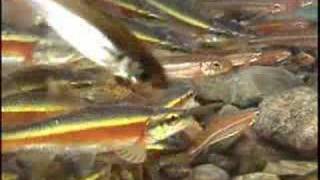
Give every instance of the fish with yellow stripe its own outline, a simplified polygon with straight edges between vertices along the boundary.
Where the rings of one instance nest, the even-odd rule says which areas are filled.
[[[211,32],[221,34],[229,35],[233,35],[238,33],[226,26],[220,22],[216,21],[210,22],[207,17],[202,16],[200,13],[195,11],[194,7],[192,2],[185,0],[186,1],[176,0],[146,0],[146,3],[156,8],[162,12],[163,12],[179,21],[176,22],[182,22],[190,27],[192,27],[196,28],[205,32]]]
[[[141,2],[134,0],[101,0],[93,3],[99,3],[102,5],[107,6],[107,10],[115,11],[115,8],[120,11],[120,15],[127,17],[141,17],[149,19],[161,20],[161,21],[165,20],[164,18],[153,12],[143,7],[144,6]],[[118,15],[119,13],[118,14],[115,15]]]
[[[140,163],[144,161],[146,157],[146,148],[150,147],[154,144],[179,131],[193,122],[192,117],[187,116],[185,117],[181,116],[183,111],[140,106],[124,105],[105,105],[107,106],[92,107],[86,108],[82,110],[47,119],[43,121],[24,126],[2,131],[2,152],[6,153],[33,150],[37,151],[49,150],[55,154],[78,152],[88,152],[92,153],[107,152],[114,152],[118,157],[131,163]],[[163,117],[167,118],[170,125],[165,127],[170,127],[170,131],[165,131],[162,127],[161,132],[156,128],[151,128],[149,133],[148,126],[149,122]],[[171,118],[176,118],[178,121],[171,121]]]
[[[59,98],[48,96],[47,92],[39,91],[31,92],[17,94],[3,98],[2,97],[1,121],[3,129],[8,129],[14,127],[32,123],[40,121],[47,118],[56,116],[79,109],[85,105],[84,102],[80,102],[80,100],[75,101],[76,99],[74,98],[63,96],[63,98]]]

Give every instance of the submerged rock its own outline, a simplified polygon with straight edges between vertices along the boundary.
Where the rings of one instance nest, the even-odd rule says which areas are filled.
[[[317,151],[317,135],[318,131],[317,104],[317,94],[314,90],[307,87],[298,87],[267,98],[260,104],[260,115],[257,117],[256,122],[253,126],[258,135],[284,146],[290,147],[299,152],[305,156],[315,156]]]
[[[242,174],[251,173],[263,170],[268,162],[277,161],[283,159],[289,159],[294,157],[294,153],[289,153],[285,151],[282,148],[273,146],[273,144],[269,143],[258,137],[254,131],[250,129],[250,130],[246,131],[244,135],[237,141],[230,151],[233,156],[239,158],[239,163],[238,167],[237,174]]]
[[[162,167],[160,170],[163,175],[168,178],[173,179],[182,179],[190,176],[191,172],[191,168],[187,165],[167,165],[169,166]]]
[[[218,113],[218,115],[222,116],[225,115],[231,115],[236,114],[239,110],[237,107],[229,104],[225,105],[220,109],[220,111]]]
[[[280,179],[277,175],[266,173],[250,173],[252,174],[247,174],[239,176],[236,177],[231,180],[280,180]]]
[[[229,178],[229,176],[225,171],[218,167],[211,164],[202,164],[204,165],[200,165],[194,168],[192,172],[192,180],[228,180]]]
[[[223,76],[211,77],[213,76],[205,77],[195,82],[195,86],[196,92],[199,98],[208,101],[222,101],[226,103],[233,104],[242,107],[247,107],[258,104],[265,97],[269,95],[275,94],[302,84],[302,81],[293,74],[286,70],[278,67],[256,66],[252,66],[246,69],[242,69],[234,73]]]
[[[269,162],[263,171],[263,172],[275,174],[280,176],[285,175],[296,175],[303,176],[308,174],[316,170],[317,168],[317,162],[296,161],[283,160],[282,161],[276,162]]]
[[[213,164],[229,172],[233,171],[238,165],[238,160],[233,157],[228,156],[220,154],[214,152],[210,152],[208,153],[202,154],[199,156],[194,160],[194,164],[204,164],[208,163]]]

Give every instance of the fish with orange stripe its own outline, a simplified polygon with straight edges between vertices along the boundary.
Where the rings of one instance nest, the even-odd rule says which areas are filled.
[[[171,135],[180,131],[193,122],[192,116],[181,116],[183,111],[165,109],[161,109],[140,106],[120,105],[110,105],[108,106],[91,107],[75,112],[73,112],[39,122],[9,130],[2,130],[2,152],[5,153],[33,150],[37,151],[49,150],[54,153],[58,154],[71,153],[74,151],[97,153],[102,152],[114,152],[118,157],[131,163],[140,163],[144,161],[146,157],[146,148],[152,148],[153,145]],[[156,127],[148,129],[149,122],[165,117],[170,125],[170,126],[163,125],[160,129]],[[177,120],[171,121],[172,117]]]

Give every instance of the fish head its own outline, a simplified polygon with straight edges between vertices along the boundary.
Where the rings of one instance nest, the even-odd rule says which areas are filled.
[[[270,63],[272,64],[274,63],[281,62],[288,59],[291,55],[291,52],[290,51],[282,50],[274,50],[272,51],[268,51],[264,53],[261,53],[261,59],[262,63],[268,63],[266,64]]]
[[[167,138],[177,133],[182,131],[186,128],[193,125],[195,123],[197,123],[191,115],[182,115],[182,116],[175,118],[173,118],[164,122],[160,123],[155,126],[149,127],[148,130],[147,135],[148,133],[148,144],[154,144]]]
[[[200,64],[200,68],[203,74],[211,76],[216,75],[217,75],[228,72],[229,71],[232,69],[232,65],[230,61],[222,60],[224,61],[219,60],[215,60],[213,61],[209,61],[201,62]]]

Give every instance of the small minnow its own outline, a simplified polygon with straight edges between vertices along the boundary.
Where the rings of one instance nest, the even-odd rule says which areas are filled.
[[[29,91],[38,90],[48,90],[51,83],[58,82],[62,82],[70,85],[71,86],[76,86],[83,83],[93,83],[96,79],[95,75],[88,73],[81,73],[75,72],[68,68],[67,67],[57,66],[35,65],[37,66],[30,66],[19,69],[2,77],[2,97],[5,97],[11,95]]]
[[[10,60],[12,59],[18,61],[27,62],[33,65],[43,64],[52,65],[57,65],[65,63],[83,57],[83,56],[54,33],[48,27],[40,28],[49,33],[44,37],[32,31],[25,31],[13,29],[11,27],[5,26],[3,29],[1,37],[2,37],[2,53],[3,51],[2,57],[5,61],[6,59]],[[33,31],[41,30],[39,28]],[[32,46],[32,49],[29,47]]]
[[[107,3],[109,3],[119,7],[123,9],[132,13],[134,13],[143,17],[149,18],[152,19],[160,20],[164,20],[163,17],[160,16],[146,9],[143,9],[143,6],[139,4],[139,3],[135,1],[121,0],[101,0]]]
[[[171,50],[189,51],[189,49],[188,49],[181,44],[183,43],[176,42],[176,38],[173,38],[174,36],[169,30],[167,27],[157,25],[153,27],[151,26],[146,25],[142,23],[136,22],[131,22],[126,20],[122,20],[125,22],[129,29],[137,39],[141,40],[148,43],[158,45],[163,48]],[[163,31],[167,31],[168,32],[163,32]]]
[[[224,1],[218,0],[207,0],[202,2],[204,7],[205,6],[212,8],[221,9],[222,9],[226,11],[235,10],[239,10],[254,13],[276,13],[284,11],[286,7],[284,3],[279,3],[273,0],[265,1],[253,1],[233,0],[228,0]]]
[[[49,26],[53,28],[60,36],[87,58],[97,64],[110,70],[114,75],[119,76],[134,83],[138,81],[147,82],[145,81],[151,82],[153,86],[162,87],[166,87],[167,84],[165,75],[161,66],[147,49],[119,22],[110,15],[101,12],[96,5],[81,1],[51,0],[32,0],[30,3],[44,16]],[[63,17],[63,21],[57,17]]]
[[[180,115],[181,111],[162,109],[158,109],[147,107],[124,105],[116,105],[112,106],[103,106],[87,108],[77,112],[74,112],[45,120],[25,127],[19,127],[14,129],[2,131],[2,153],[13,152],[21,150],[38,150],[51,149],[58,153],[62,153],[76,151],[105,152],[114,151],[119,157],[132,163],[139,163],[144,161],[146,157],[145,150],[145,141],[148,122],[159,117],[163,117],[171,113]],[[168,132],[165,131],[155,137],[151,138],[153,143],[166,137]]]
[[[317,42],[318,40],[318,36],[314,34],[308,34],[310,35],[304,34],[300,35],[295,35],[277,36],[273,36],[258,38],[253,39],[249,40],[249,46],[257,47],[274,46],[298,47],[309,48],[317,48],[318,46]]]
[[[226,61],[230,61],[233,67],[243,66],[252,65],[271,65],[280,62],[289,58],[291,54],[289,51],[285,50],[269,50],[267,51],[255,52],[241,53],[237,53],[224,56],[222,59]]]
[[[26,92],[28,93],[23,93],[5,97],[1,99],[2,103],[1,116],[2,114],[1,122],[5,130],[9,128],[32,123],[51,117],[56,116],[79,109],[85,104],[81,103],[75,103],[73,99],[69,102],[67,97],[64,96],[63,99],[58,99],[51,97],[50,98],[46,92]]]
[[[255,31],[257,34],[262,35],[267,35],[284,34],[290,31],[294,32],[295,31],[301,31],[307,29],[311,27],[311,23],[308,22],[303,20],[299,20],[293,19],[295,20],[276,20],[259,23],[254,24],[249,26],[249,29]]]
[[[218,56],[203,53],[203,54],[197,53],[199,54],[185,55],[170,57],[164,62],[163,61],[163,66],[168,77],[171,78],[192,78],[192,77],[204,75],[205,76],[210,76],[222,74],[228,72],[232,69],[232,65],[230,61],[228,60],[222,60],[222,58]]]
[[[209,146],[218,142],[225,139],[240,133],[246,128],[251,126],[254,122],[254,118],[256,114],[259,111],[251,111],[247,112],[241,112],[234,115],[223,116],[219,118],[212,120],[207,126],[203,132],[200,132],[194,140],[192,147],[188,150],[189,155],[193,156],[194,157],[200,153],[201,151],[206,150]]]
[[[190,9],[190,5],[188,4],[189,5],[185,4],[188,3],[187,1],[182,4],[181,5],[182,1],[177,1],[169,0],[171,1],[165,0],[160,1],[158,0],[146,0],[147,3],[153,6],[175,18],[192,26],[207,31],[209,31],[221,33],[225,33],[228,31],[217,27],[212,26],[207,20],[203,18],[198,14]],[[185,8],[189,8],[189,10],[183,9]]]

